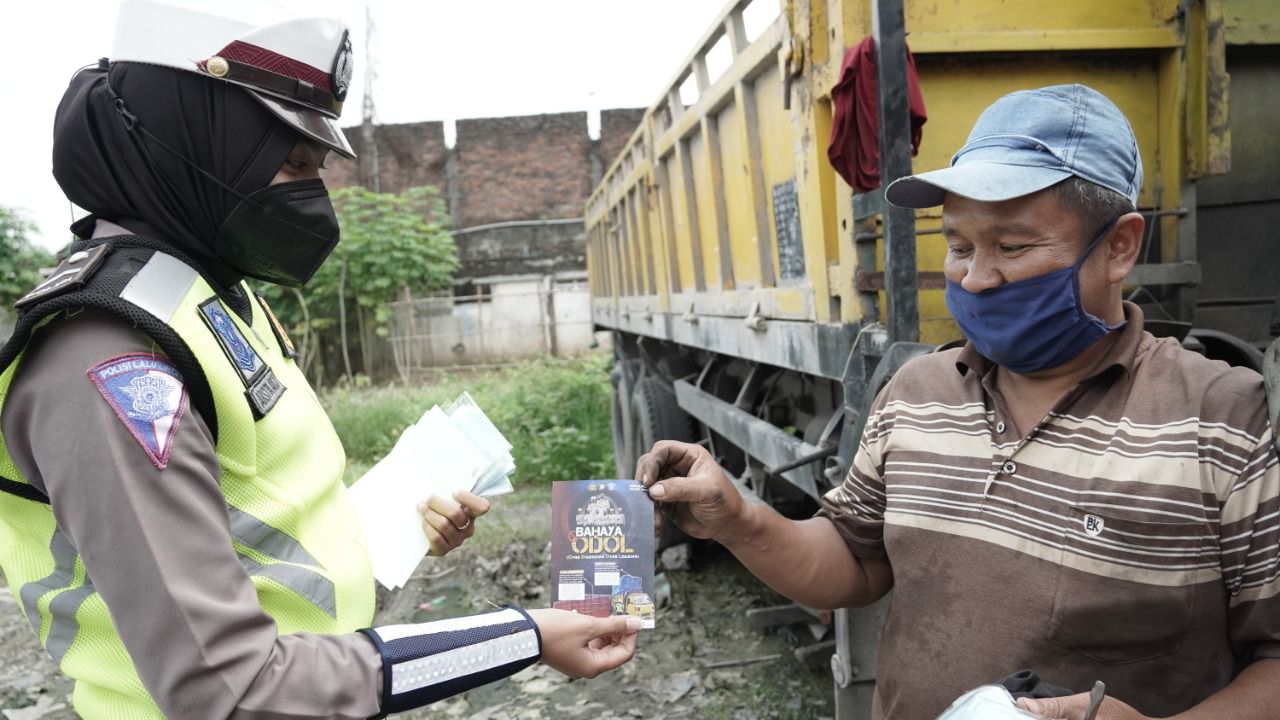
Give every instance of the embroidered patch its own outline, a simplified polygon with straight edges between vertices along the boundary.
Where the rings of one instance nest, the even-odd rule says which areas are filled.
[[[261,366],[261,360],[219,303],[215,301],[204,304],[200,308],[221,341],[227,353],[246,379],[251,378]]]
[[[90,369],[86,374],[94,383],[120,419],[146,451],[155,467],[162,470],[166,467],[175,434],[186,403],[186,390],[179,373],[167,360],[146,354],[138,353],[113,358]]]
[[[246,388],[246,396],[254,415],[255,420],[263,418],[273,407],[286,389],[275,376],[270,366],[265,363],[215,296],[200,304],[199,310],[207,326],[212,330],[220,345],[239,373]],[[255,331],[254,336],[262,342]]]

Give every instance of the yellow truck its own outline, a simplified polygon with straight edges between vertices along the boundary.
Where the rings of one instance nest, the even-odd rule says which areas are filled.
[[[1141,263],[1128,279],[1127,296],[1144,307],[1148,329],[1228,362],[1264,369],[1264,351],[1280,331],[1280,3],[1270,0],[785,0],[730,0],[665,87],[591,195],[585,210],[593,323],[614,337],[614,438],[619,477],[630,477],[637,456],[662,437],[704,442],[742,488],[787,513],[803,516],[848,470],[868,404],[886,379],[908,359],[961,337],[943,302],[940,211],[887,209],[878,190],[856,195],[826,160],[833,115],[831,96],[845,51],[872,34],[877,40],[882,185],[913,171],[945,167],[984,106],[1012,90],[1069,82],[1090,84],[1115,100],[1134,125],[1147,176],[1138,202],[1151,227]],[[881,608],[835,612],[833,637],[817,650],[830,652],[839,719],[867,717]],[[918,157],[909,156],[903,45],[909,45],[929,115]]]

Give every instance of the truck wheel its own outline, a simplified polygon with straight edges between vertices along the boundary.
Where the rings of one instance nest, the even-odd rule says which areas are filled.
[[[649,451],[658,440],[697,441],[693,419],[678,407],[673,390],[652,377],[641,377],[637,383],[631,402],[631,427],[633,432],[628,439],[628,449],[634,456],[629,473],[620,477],[633,477],[636,462],[641,454]],[[688,541],[688,537],[672,522],[668,520],[662,523],[661,535],[657,539],[657,550]]]
[[[611,426],[616,474],[616,478],[625,479],[633,477],[638,457],[629,449],[628,436],[630,432],[629,423],[631,410],[630,406],[631,388],[621,367],[616,365],[610,374],[611,388]]]
[[[659,440],[675,440],[685,442],[696,442],[693,419],[679,408],[673,390],[652,377],[642,377],[637,383],[631,402],[635,446],[639,451],[635,458],[647,451]]]

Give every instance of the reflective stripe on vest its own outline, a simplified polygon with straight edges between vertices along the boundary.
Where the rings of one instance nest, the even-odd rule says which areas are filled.
[[[87,575],[79,587],[75,586],[75,566],[79,555],[60,531],[54,530],[49,549],[54,561],[54,569],[47,577],[22,585],[20,597],[28,619],[37,635],[41,633],[41,616],[38,610],[39,600],[51,592],[57,592],[48,605],[50,623],[45,645],[47,651],[56,663],[60,663],[79,629],[76,613],[81,605],[95,590]]]
[[[130,281],[120,293],[121,298],[136,305],[168,325],[199,276],[197,272],[171,256],[157,252]]]
[[[240,557],[241,563],[251,576],[257,575],[271,578],[309,599],[333,618],[337,616],[333,582],[317,572],[299,566],[303,565],[317,567],[318,563],[296,540],[237,508],[229,507],[231,536],[244,546],[267,556],[290,564],[263,565],[248,557]]]

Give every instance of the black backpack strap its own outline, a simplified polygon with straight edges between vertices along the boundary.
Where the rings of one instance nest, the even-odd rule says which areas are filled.
[[[45,504],[49,504],[49,498],[34,486],[26,483],[17,482],[0,476],[0,492],[11,494],[29,500]]]

